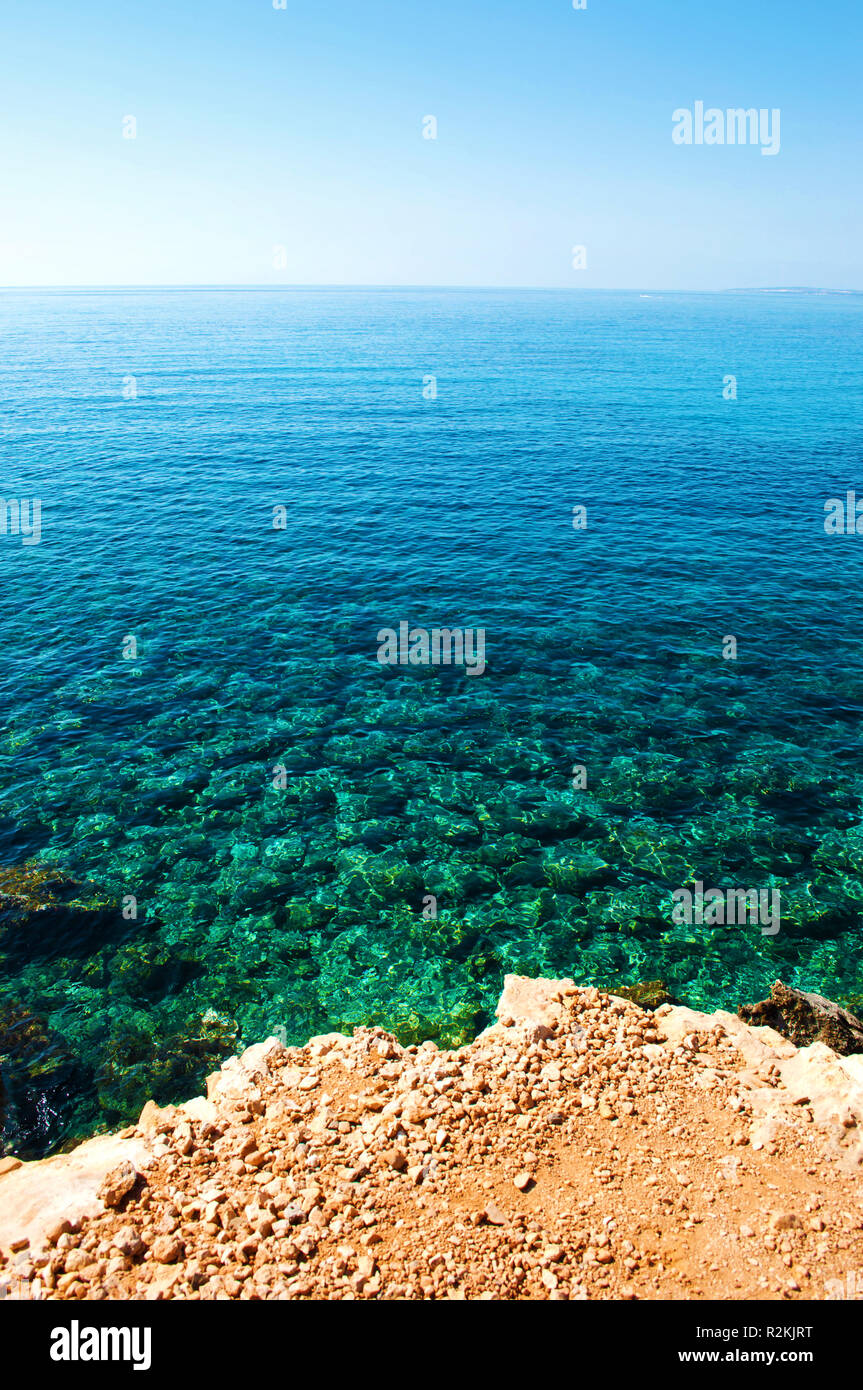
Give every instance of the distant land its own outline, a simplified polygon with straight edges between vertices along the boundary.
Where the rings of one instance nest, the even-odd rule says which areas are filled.
[[[789,294],[804,295],[856,295],[862,292],[858,290],[821,288],[813,287],[772,287],[750,288],[743,287],[738,289],[731,289],[724,292],[729,293]]]

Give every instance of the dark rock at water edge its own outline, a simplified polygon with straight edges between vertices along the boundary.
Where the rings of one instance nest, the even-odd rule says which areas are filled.
[[[26,1159],[42,1157],[49,1148],[57,1147],[71,1125],[78,1098],[93,1088],[92,1073],[45,1020],[22,1002],[0,998],[0,1157],[9,1152]]]
[[[838,1054],[847,1055],[863,1052],[863,1022],[855,1015],[841,1006],[817,994],[804,992],[777,981],[772,985],[770,998],[751,1005],[741,1005],[738,1009],[738,1016],[747,1023],[756,1026],[770,1026],[799,1047],[807,1046],[816,1041],[822,1042]]]

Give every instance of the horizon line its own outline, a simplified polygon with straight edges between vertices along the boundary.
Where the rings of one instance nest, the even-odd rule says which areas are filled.
[[[239,282],[147,282],[115,283],[82,282],[65,284],[0,285],[0,293],[47,291],[115,291],[177,290],[198,291],[263,291],[268,292],[318,290],[396,291],[400,290],[427,291],[539,292],[587,294],[597,293],[646,294],[683,294],[716,295],[742,293],[860,295],[863,290],[855,288],[775,285],[729,286],[715,289],[630,286],[517,285],[492,285],[469,283],[299,282],[295,283]]]

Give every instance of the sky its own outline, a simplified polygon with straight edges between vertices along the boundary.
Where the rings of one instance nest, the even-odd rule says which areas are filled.
[[[204,284],[451,285],[707,290],[778,285],[863,289],[863,192],[861,186],[863,6],[856,0],[587,0],[584,10],[559,0],[275,0],[171,0],[5,0],[0,27],[0,286]],[[700,102],[707,108],[781,111],[779,153],[766,156],[759,145],[675,144],[673,114]]]

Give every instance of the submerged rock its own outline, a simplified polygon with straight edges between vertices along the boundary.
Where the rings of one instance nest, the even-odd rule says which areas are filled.
[[[0,1156],[13,1150],[24,1157],[41,1156],[49,1139],[55,1144],[63,1130],[61,1117],[71,1124],[76,1098],[92,1087],[92,1077],[89,1070],[74,1053],[62,1036],[52,1029],[46,1019],[18,1000],[0,997]]]
[[[603,987],[609,994],[626,999],[638,1005],[645,1010],[654,1010],[668,1004],[674,1004],[679,1003],[669,991],[664,981],[659,980],[641,981],[631,985],[611,984]]]
[[[53,864],[29,860],[20,865],[0,866],[0,926],[9,926],[27,922],[32,914],[50,912],[64,906],[86,912],[92,912],[108,906],[108,901],[96,895],[93,884],[82,883]]]
[[[817,1041],[823,1043],[839,1055],[846,1056],[863,1052],[863,1021],[839,1005],[817,994],[800,991],[777,981],[772,985],[770,998],[751,1005],[741,1005],[738,1009],[738,1016],[749,1025],[771,1027],[800,1048]]]
[[[31,860],[21,865],[0,867],[0,913],[14,914],[16,918],[24,913],[43,911],[56,905],[58,892],[73,885],[73,880],[52,865],[41,865]]]
[[[104,1048],[104,1060],[96,1075],[99,1104],[109,1118],[126,1118],[139,1111],[146,1100],[153,1099],[161,1103],[175,1099],[190,1087],[201,1083],[207,1073],[233,1051],[237,1036],[235,1020],[220,1015],[213,1010],[207,1010],[200,1015],[188,1019],[184,1026],[165,1032],[152,1031],[135,1021],[124,1023],[108,1040]]]

